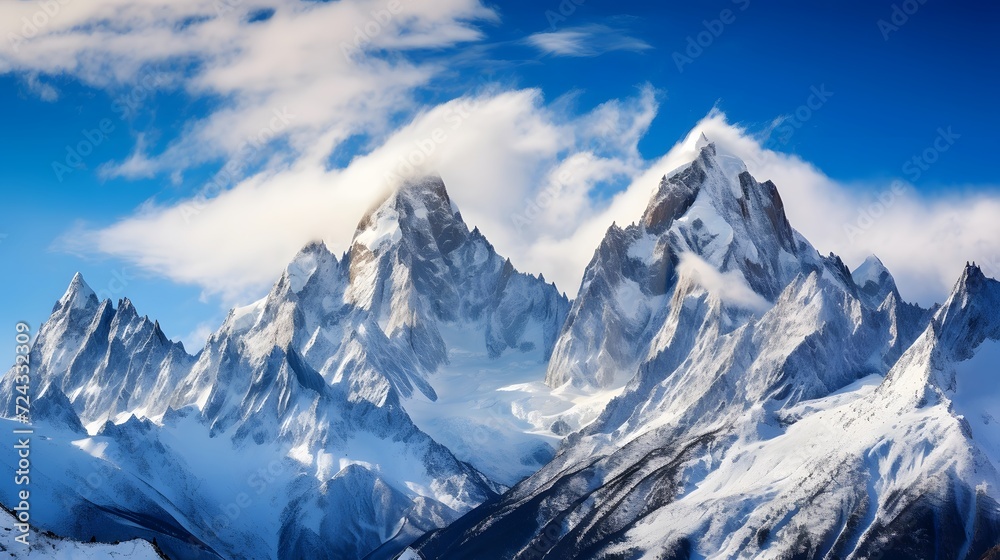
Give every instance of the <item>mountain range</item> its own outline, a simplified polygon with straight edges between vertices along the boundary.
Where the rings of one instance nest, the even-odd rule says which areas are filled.
[[[608,228],[572,301],[544,278],[517,271],[476,228],[470,230],[439,176],[411,181],[394,190],[362,217],[348,252],[338,256],[319,240],[302,248],[262,300],[233,309],[196,355],[171,340],[127,299],[101,301],[78,273],[31,344],[33,430],[32,519],[37,529],[52,532],[34,546],[68,550],[68,557],[156,557],[204,559],[695,558],[910,558],[981,559],[1000,552],[1000,382],[1000,285],[971,263],[961,272],[947,301],[928,310],[903,300],[890,272],[874,255],[852,272],[835,254],[823,255],[790,225],[776,184],[754,178],[739,158],[694,135],[687,142],[691,162],[664,175],[637,222]],[[3,446],[14,446],[14,368],[1,379]],[[0,482],[0,504],[17,505],[17,486]],[[0,547],[16,552],[8,523]],[[6,452],[0,462],[15,471],[17,457]]]

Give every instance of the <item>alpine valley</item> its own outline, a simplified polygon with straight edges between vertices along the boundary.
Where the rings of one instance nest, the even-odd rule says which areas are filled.
[[[471,231],[438,176],[407,182],[362,217],[349,250],[338,257],[319,241],[303,247],[263,299],[234,309],[194,356],[127,300],[101,301],[78,273],[38,333],[29,353],[32,376],[31,494],[32,552],[40,558],[305,559],[974,559],[1000,557],[1000,287],[973,264],[957,271],[953,293],[929,310],[903,300],[890,273],[874,255],[852,273],[837,255],[822,255],[789,224],[776,184],[751,177],[742,161],[695,133],[685,141],[690,162],[665,174],[635,223],[606,230],[572,302],[544,278],[516,270],[475,227]],[[0,445],[9,450],[16,444],[15,367],[3,377]],[[0,484],[0,500],[7,511],[0,548],[16,555],[14,517],[19,488],[6,476]],[[15,472],[17,455],[3,452],[0,463]]]

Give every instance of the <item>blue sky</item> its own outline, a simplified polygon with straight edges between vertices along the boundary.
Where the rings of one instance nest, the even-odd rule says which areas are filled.
[[[670,160],[663,157],[716,107],[725,114],[724,127],[788,157],[773,176],[808,177],[850,216],[895,179],[906,180],[906,201],[851,244],[818,228],[810,237],[821,250],[835,250],[856,265],[865,251],[877,251],[894,271],[901,269],[914,299],[940,299],[955,260],[999,261],[1000,244],[991,225],[998,197],[995,136],[1000,79],[992,63],[1000,52],[996,36],[999,9],[993,5],[942,0],[813,3],[759,0],[689,2],[513,1],[485,5],[469,0],[418,8],[414,0],[341,2],[342,6],[277,0],[273,2],[232,2],[227,12],[211,1],[151,2],[147,12],[130,6],[128,25],[120,0],[65,5],[58,13],[42,19],[34,2],[11,2],[0,6],[0,181],[10,210],[0,224],[0,255],[6,264],[0,326],[25,320],[37,327],[76,271],[105,297],[130,297],[140,311],[160,320],[169,337],[194,341],[219,325],[229,305],[251,301],[264,293],[282,265],[310,237],[322,237],[333,247],[344,247],[361,211],[384,185],[365,169],[420,142],[422,129],[437,111],[454,111],[456,99],[476,99],[476,112],[431,158],[468,217],[525,270],[544,272],[570,293],[610,216],[635,216],[628,189],[649,190],[648,179]],[[559,190],[563,212],[548,211],[530,237],[552,241],[548,246],[512,231],[510,217],[542,191],[555,172],[590,150],[598,160],[582,167],[578,185]],[[274,122],[272,114],[287,110],[289,122],[272,131],[271,140],[237,157],[246,144],[244,123],[253,131]],[[237,174],[203,202],[190,205],[226,162],[239,161]],[[340,47],[392,6],[400,8],[345,58]],[[780,184],[801,217],[823,212],[823,202]],[[905,163],[932,148],[942,129],[953,137],[917,175]],[[921,216],[946,216],[934,241],[943,245],[920,248]],[[270,214],[262,191],[283,188],[294,201],[282,201]],[[327,18],[342,25],[340,41],[323,36],[338,33],[309,23]],[[469,146],[482,146],[475,154],[482,176],[461,163]],[[595,122],[614,122],[593,151]],[[46,21],[28,38],[21,17]],[[83,145],[92,152],[77,159],[66,151]],[[178,207],[199,209],[180,221]],[[254,239],[269,240],[255,255]],[[152,17],[153,3],[169,7]],[[510,208],[498,218],[489,209]],[[531,160],[512,170],[510,161]]]

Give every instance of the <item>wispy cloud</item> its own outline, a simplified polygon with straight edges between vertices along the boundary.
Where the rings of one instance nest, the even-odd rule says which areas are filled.
[[[387,132],[390,121],[415,110],[414,91],[444,71],[440,63],[417,61],[406,55],[415,50],[450,47],[483,38],[475,23],[494,20],[497,16],[477,0],[387,3],[383,0],[345,0],[338,2],[304,2],[300,0],[273,0],[268,18],[260,18],[261,5],[256,2],[209,0],[92,0],[59,4],[54,13],[43,12],[35,2],[0,2],[0,73],[19,72],[33,77],[29,83],[46,99],[57,94],[36,77],[61,75],[101,88],[127,88],[153,66],[171,79],[165,81],[196,98],[214,100],[216,109],[186,124],[181,135],[160,152],[136,151],[124,164],[107,168],[110,175],[138,177],[174,172],[209,162],[246,158],[247,139],[263,137],[268,150],[256,150],[254,163],[280,149],[290,158],[311,150],[329,151],[354,134]],[[297,120],[277,133],[266,132],[275,110],[295,113]]]
[[[777,183],[792,221],[820,250],[838,252],[852,265],[875,252],[897,276],[904,296],[928,300],[942,297],[967,259],[1000,265],[1000,193],[984,188],[929,199],[908,188],[866,219],[861,235],[848,230],[893,185],[888,181],[863,185],[840,183],[797,157],[766,149],[758,138],[716,111],[695,125],[692,135],[655,160],[644,159],[637,147],[658,111],[656,91],[647,86],[630,98],[610,101],[582,114],[563,103],[546,101],[539,91],[491,88],[432,106],[422,105],[418,92],[448,72],[440,57],[428,59],[408,55],[431,48],[445,52],[483,37],[476,24],[497,17],[477,0],[392,3],[405,9],[387,17],[383,0],[345,0],[327,3],[275,0],[270,18],[255,17],[261,6],[211,0],[93,0],[68,3],[22,40],[0,42],[0,71],[36,77],[40,97],[58,95],[42,86],[49,75],[70,76],[97,87],[115,88],[135,80],[150,66],[164,69],[168,84],[194,97],[220,100],[209,113],[185,124],[179,137],[160,151],[138,141],[134,154],[111,172],[122,175],[177,174],[207,161],[228,160],[235,170],[223,189],[175,203],[150,202],[108,227],[79,227],[62,238],[60,247],[115,256],[177,282],[197,285],[229,302],[243,301],[272,282],[302,244],[321,237],[334,249],[346,250],[358,218],[392,181],[387,175],[440,171],[467,220],[480,228],[520,269],[543,273],[572,295],[587,263],[611,222],[629,223],[639,218],[661,176],[692,157],[696,138],[703,132],[723,149],[744,158],[757,178]],[[532,35],[526,43],[554,56],[592,56],[614,50],[647,51],[649,45],[609,26],[591,25]],[[0,3],[0,35],[20,34],[25,16],[30,20],[40,8],[31,2]],[[341,168],[330,169],[330,154],[359,132],[370,140],[370,149]],[[247,138],[263,138],[264,149]]]
[[[322,239],[335,251],[347,250],[358,220],[392,183],[391,174],[401,176],[440,172],[467,221],[478,226],[519,268],[544,271],[572,293],[583,265],[579,257],[594,250],[592,246],[548,260],[557,265],[541,267],[530,247],[540,237],[569,236],[596,208],[589,195],[599,183],[617,179],[627,182],[646,166],[636,147],[656,112],[655,92],[645,87],[633,99],[609,102],[579,116],[549,107],[538,90],[497,91],[464,97],[425,110],[368,154],[356,158],[344,169],[327,169],[324,161],[304,158],[285,169],[262,172],[213,197],[167,205],[147,204],[140,211],[110,226],[98,229],[80,228],[63,237],[59,247],[80,252],[95,251],[120,257],[180,283],[200,285],[207,293],[220,295],[229,303],[242,302],[273,281],[295,253],[309,240]],[[516,222],[541,189],[558,186],[558,200],[544,212],[532,215],[526,224]]]
[[[653,47],[644,41],[630,36],[623,30],[599,24],[593,24],[556,31],[536,33],[526,38],[525,42],[546,54],[554,56],[579,57],[594,57],[611,51],[623,51],[642,52]]]

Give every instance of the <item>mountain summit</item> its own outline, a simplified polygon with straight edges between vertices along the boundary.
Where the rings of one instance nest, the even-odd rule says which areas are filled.
[[[928,311],[902,301],[890,274],[874,256],[852,274],[837,255],[821,256],[788,224],[775,185],[756,181],[739,161],[718,154],[711,142],[700,141],[696,159],[665,176],[639,222],[625,228],[611,227],[591,262],[549,365],[547,382],[555,387],[622,387],[597,420],[566,439],[555,459],[495,502],[477,509],[446,529],[426,535],[411,548],[421,558],[601,558],[605,557],[708,558],[979,558],[1000,540],[1000,507],[997,502],[996,402],[984,388],[997,337],[996,283],[970,265],[943,308]]]
[[[425,531],[445,525],[538,467],[553,454],[547,438],[524,434],[495,444],[495,454],[475,455],[475,426],[524,431],[510,408],[491,417],[437,402],[454,376],[478,373],[450,365],[454,356],[481,356],[480,368],[500,368],[519,361],[544,366],[570,304],[551,284],[515,270],[477,230],[469,230],[438,177],[403,185],[362,218],[348,253],[338,258],[321,242],[309,243],[297,254],[263,300],[233,310],[196,357],[166,339],[156,322],[140,316],[130,300],[101,302],[78,274],[40,331],[31,355],[41,392],[35,420],[51,427],[52,454],[62,458],[38,467],[33,517],[42,527],[83,541],[98,533],[103,540],[156,539],[169,555],[182,558],[278,557],[347,558],[396,551]],[[78,482],[86,492],[64,490],[73,483],[60,472],[64,464],[80,465],[75,475],[86,482],[89,472],[100,472],[100,491]],[[215,463],[193,457],[182,445],[207,445],[229,475],[221,480]],[[218,508],[243,496],[236,516],[219,518]],[[422,425],[450,444],[455,453],[421,429]],[[444,429],[454,423],[466,426],[464,433]],[[4,486],[0,497],[5,504],[13,498]],[[483,389],[504,384],[502,377],[484,385]],[[12,372],[3,381],[12,396]],[[490,475],[455,456],[458,452]],[[213,490],[194,491],[207,482]],[[473,391],[468,399],[488,397]]]
[[[613,225],[593,257],[549,366],[547,382],[554,387],[566,383],[604,388],[624,384],[640,363],[650,357],[650,345],[658,338],[665,345],[670,338],[677,344],[686,344],[678,338],[698,328],[699,317],[672,314],[672,304],[696,292],[708,292],[729,325],[740,324],[749,316],[767,310],[794,276],[824,267],[822,258],[788,223],[779,193],[771,182],[758,183],[739,162],[718,155],[714,144],[702,144],[695,160],[663,177],[639,222],[623,229]]]
[[[1000,540],[1000,430],[995,365],[1000,358],[1000,284],[969,263],[945,304],[926,310],[903,301],[889,270],[874,255],[852,272],[836,254],[822,255],[789,223],[776,185],[753,178],[742,161],[701,137],[690,162],[664,175],[635,224],[609,227],[585,272],[578,298],[571,303],[544,279],[517,271],[476,228],[470,230],[439,176],[412,181],[392,191],[361,218],[348,252],[338,257],[321,240],[304,245],[261,300],[233,309],[195,357],[170,340],[127,299],[101,301],[77,274],[30,347],[35,383],[32,476],[32,519],[38,527],[77,541],[152,541],[171,558],[447,559],[452,558],[980,558]],[[16,367],[0,381],[8,411],[14,407]],[[0,483],[0,503],[17,504],[16,487]],[[13,446],[14,421],[2,418],[2,444]]]

